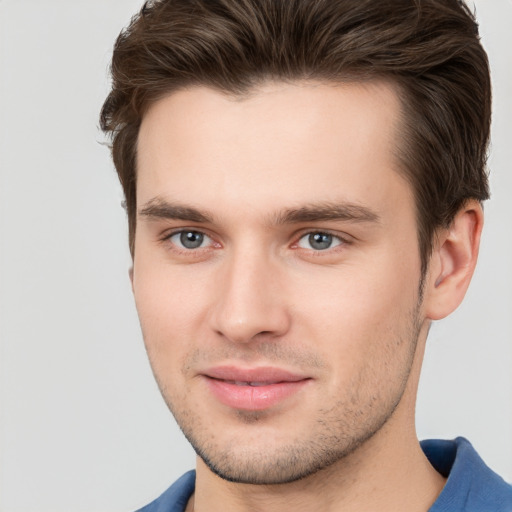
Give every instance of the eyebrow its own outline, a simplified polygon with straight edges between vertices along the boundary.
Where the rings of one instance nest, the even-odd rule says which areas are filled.
[[[209,214],[201,211],[195,208],[175,203],[170,203],[160,198],[154,198],[146,203],[139,211],[138,216],[147,217],[151,219],[159,219],[180,220],[201,223],[209,223],[213,222],[213,217]]]
[[[323,202],[306,205],[296,208],[288,208],[270,216],[270,225],[296,224],[307,222],[336,221],[345,221],[361,223],[376,223],[380,222],[380,216],[374,211],[364,206],[353,203],[341,202]],[[152,219],[161,219],[178,220],[202,223],[214,223],[214,217],[211,213],[189,206],[173,202],[171,203],[159,197],[152,199],[140,208],[138,215]]]
[[[317,203],[309,205],[305,205],[298,208],[291,208],[278,213],[275,217],[274,224],[288,224],[308,222],[327,221],[342,221],[359,222],[378,223],[381,217],[374,211],[364,206],[353,203],[341,202],[333,203],[329,202]]]

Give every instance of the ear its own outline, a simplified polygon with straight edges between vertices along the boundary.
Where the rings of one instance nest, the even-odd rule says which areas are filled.
[[[134,280],[133,282],[134,273],[133,264],[132,264],[129,269],[128,274],[129,272],[129,277],[132,289],[133,292],[133,286]]]
[[[432,320],[436,320],[446,317],[460,305],[464,297],[472,277],[477,261],[481,233],[483,225],[483,213],[481,205],[477,200],[470,200],[459,211],[448,229],[440,230],[435,244],[426,279],[425,299],[424,303],[426,317]]]

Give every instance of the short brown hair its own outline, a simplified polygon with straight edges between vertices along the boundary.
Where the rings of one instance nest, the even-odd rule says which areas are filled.
[[[335,82],[386,79],[396,84],[403,106],[403,128],[397,151],[400,171],[410,183],[414,192],[417,210],[418,234],[423,274],[426,270],[436,229],[450,224],[458,210],[470,199],[485,200],[489,195],[486,167],[491,105],[490,81],[487,57],[480,43],[475,18],[464,3],[459,0],[157,0],[147,2],[116,41],[111,66],[113,85],[101,111],[101,128],[112,136],[113,159],[124,191],[129,223],[130,248],[133,256],[136,225],[136,148],[140,123],[149,106],[163,96],[185,86],[201,85],[215,88],[235,95],[242,94],[266,80],[288,81],[310,79]]]

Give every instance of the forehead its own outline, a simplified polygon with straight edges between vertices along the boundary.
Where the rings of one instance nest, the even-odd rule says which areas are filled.
[[[384,199],[396,186],[408,188],[397,172],[397,162],[394,156],[400,116],[400,103],[393,86],[384,82],[337,84],[303,82],[288,84],[270,82],[242,97],[233,97],[205,87],[193,87],[175,92],[153,104],[143,119],[138,140],[138,172],[137,193],[139,206],[157,197],[188,202],[200,201],[206,207],[218,207],[220,197],[225,204],[242,206],[240,199],[249,207],[258,210],[299,205],[303,202],[345,200],[354,203]]]

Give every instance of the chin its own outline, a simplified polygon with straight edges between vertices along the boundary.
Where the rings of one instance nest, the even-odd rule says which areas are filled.
[[[214,437],[211,441],[198,440],[184,432],[197,454],[211,471],[222,479],[231,482],[256,485],[276,485],[294,482],[311,476],[334,465],[354,452],[378,431],[382,425],[365,431],[363,436],[347,435],[343,433],[320,434],[313,439],[278,440],[270,435],[262,435],[255,438],[248,432],[241,438],[237,436],[225,441],[222,448]],[[243,414],[247,422],[258,422],[260,413]]]

